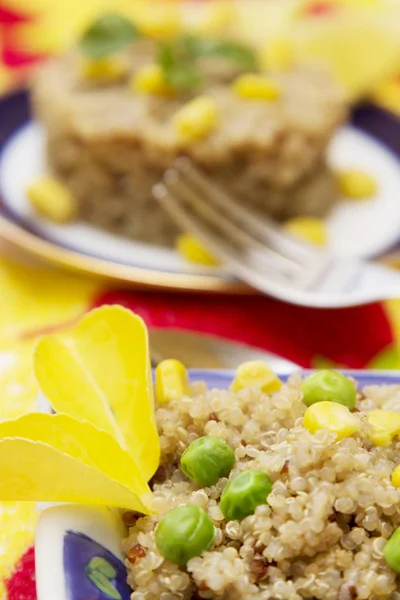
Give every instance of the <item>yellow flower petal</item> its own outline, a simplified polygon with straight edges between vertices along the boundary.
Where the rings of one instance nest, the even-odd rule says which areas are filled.
[[[35,410],[38,391],[38,386],[34,376],[32,365],[33,340],[26,340],[28,341],[0,344],[0,421],[7,419],[13,419],[29,411]]]
[[[110,434],[135,459],[146,481],[150,479],[159,465],[160,446],[154,415],[154,406],[147,330],[142,320],[128,310],[118,306],[105,306],[94,310],[83,318],[69,335],[46,336],[39,341],[34,358],[34,368],[40,387],[56,411],[86,421]]]
[[[4,438],[0,442],[0,497],[2,501],[69,502],[87,504],[112,506],[130,509],[148,514],[151,510],[137,495],[125,486],[111,479],[98,470],[73,458],[46,444],[29,440]]]
[[[0,423],[0,438],[21,438],[46,444],[100,471],[110,478],[129,488],[141,497],[151,492],[132,457],[117,444],[113,438],[106,433],[95,428],[89,423],[76,420],[66,415],[55,415],[36,413],[31,413],[17,419]],[[79,486],[79,480],[75,484]],[[63,477],[61,472],[59,478]]]

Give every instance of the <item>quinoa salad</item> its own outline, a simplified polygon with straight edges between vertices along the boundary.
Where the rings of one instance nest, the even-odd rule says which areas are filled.
[[[229,390],[209,390],[200,382],[189,387],[184,368],[175,361],[164,361],[156,372],[156,416],[161,448],[160,466],[152,480],[154,514],[146,516],[130,511],[122,514],[130,533],[123,543],[133,600],[224,599],[290,599],[313,598],[333,600],[400,598],[397,576],[400,571],[400,444],[400,386],[372,386],[359,390],[355,381],[331,370],[318,371],[307,378],[295,373],[283,384],[264,363],[246,363],[240,367]]]
[[[48,170],[70,198],[73,209],[57,212],[56,217],[65,222],[76,217],[100,227],[131,238],[168,245],[174,244],[178,229],[152,195],[152,188],[179,156],[185,156],[234,197],[247,206],[281,221],[300,216],[324,217],[338,199],[337,181],[327,163],[327,148],[333,136],[346,119],[348,111],[347,102],[343,92],[329,74],[319,65],[294,63],[276,71],[264,64],[258,50],[234,39],[204,39],[184,30],[166,40],[155,40],[139,31],[135,24],[117,14],[106,14],[92,24],[75,49],[49,61],[39,69],[32,84],[32,109],[45,134]],[[46,214],[36,196],[46,194],[56,203],[53,185],[50,194],[47,179],[32,182],[27,193],[35,209]]]

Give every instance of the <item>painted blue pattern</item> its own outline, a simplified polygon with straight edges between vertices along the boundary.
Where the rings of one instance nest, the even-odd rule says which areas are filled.
[[[68,600],[129,600],[131,591],[126,581],[127,576],[125,566],[114,554],[97,542],[82,533],[73,531],[66,531],[64,538],[63,558],[66,588],[66,595]]]

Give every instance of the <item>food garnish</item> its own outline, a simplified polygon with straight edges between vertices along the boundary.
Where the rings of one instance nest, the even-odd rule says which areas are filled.
[[[105,13],[94,22],[85,32],[80,41],[80,47],[83,53],[88,57],[96,59],[105,57],[121,50],[138,39],[141,35],[138,28],[132,21],[117,13]]]
[[[34,358],[34,368],[41,390],[58,414],[34,413],[0,424],[0,499],[5,500],[24,500],[58,502],[74,502],[124,507],[147,514],[151,513],[151,491],[147,483],[158,467],[160,452],[159,440],[154,417],[154,408],[147,331],[141,318],[120,306],[104,306],[86,315],[70,333],[44,336],[38,343]]]

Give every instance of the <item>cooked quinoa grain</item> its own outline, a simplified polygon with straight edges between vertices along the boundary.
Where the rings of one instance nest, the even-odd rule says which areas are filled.
[[[306,407],[302,400],[301,376],[295,375],[277,392],[267,396],[255,387],[234,392],[223,390],[208,390],[200,383],[192,387],[192,394],[160,406],[156,413],[166,480],[153,485],[156,515],[134,519],[124,546],[127,555],[140,545],[144,556],[133,561],[127,559],[128,580],[133,589],[132,600],[225,599],[262,599],[296,600],[314,598],[323,600],[384,599],[399,600],[400,592],[395,573],[386,562],[383,552],[387,541],[400,525],[400,490],[393,487],[390,477],[400,461],[400,443],[396,438],[386,447],[374,446],[370,439],[366,411],[374,409],[389,409],[400,413],[400,386],[367,387],[357,397],[355,417],[360,421],[359,432],[338,441],[335,434],[323,429],[313,435],[302,425]],[[157,524],[170,510],[182,505],[197,506],[205,510],[217,531],[212,548],[188,561],[184,569],[164,559],[157,550],[154,531]],[[183,452],[196,438],[211,435],[226,441],[235,452],[235,463],[228,478],[222,477],[214,485],[201,489],[183,475],[178,463]],[[265,503],[257,507],[254,513],[240,521],[226,522],[219,506],[221,494],[227,483],[243,471],[251,469],[262,471],[272,479],[272,489]]]

